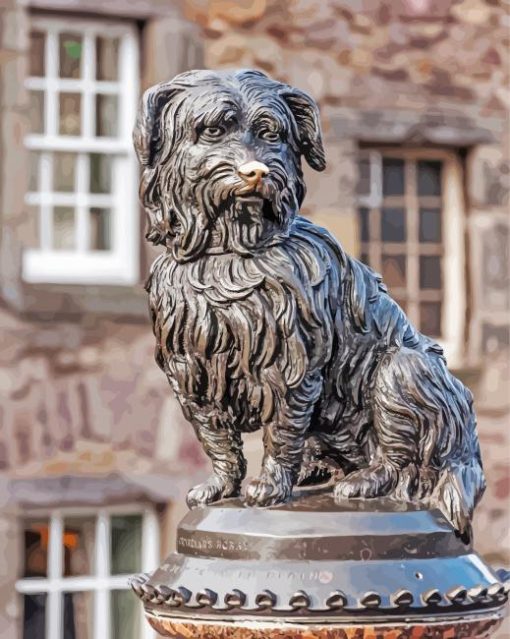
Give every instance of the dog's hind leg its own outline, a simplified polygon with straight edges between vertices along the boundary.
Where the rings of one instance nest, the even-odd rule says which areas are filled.
[[[213,473],[202,483],[190,489],[187,495],[187,503],[190,508],[208,504],[224,498],[239,496],[242,482],[246,474],[246,462],[242,450],[242,441],[240,432],[214,417],[203,415],[199,412],[195,412],[192,416],[192,422],[199,440],[212,463]]]
[[[335,486],[335,495],[338,500],[345,498],[369,498],[383,496],[396,492],[401,499],[411,499],[418,488],[418,473],[416,464],[423,463],[421,448],[434,450],[438,434],[438,417],[441,409],[434,401],[430,386],[438,383],[434,378],[433,363],[428,354],[403,347],[386,353],[377,369],[373,393],[373,419],[378,448],[368,467],[349,474]],[[435,394],[441,394],[442,390],[439,385]]]
[[[305,442],[302,461],[296,485],[302,487],[319,485],[330,481],[337,472],[337,465],[332,462],[326,453],[321,443],[320,439],[316,436],[312,436],[307,438]]]

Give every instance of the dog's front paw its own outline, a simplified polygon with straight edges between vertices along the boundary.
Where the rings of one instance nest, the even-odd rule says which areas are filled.
[[[374,465],[351,473],[341,480],[335,487],[334,491],[335,501],[341,501],[342,499],[357,498],[370,498],[386,496],[394,489],[397,483],[398,477],[397,471],[388,463],[378,463]]]
[[[279,504],[285,503],[290,499],[292,491],[292,485],[290,481],[282,480],[277,481],[270,474],[263,472],[258,478],[254,479],[248,484],[245,495],[245,504],[249,506],[267,507]]]
[[[238,496],[240,492],[239,487],[234,486],[231,482],[217,475],[213,474],[204,482],[196,486],[189,490],[186,499],[188,507],[191,509],[218,501],[224,498]]]

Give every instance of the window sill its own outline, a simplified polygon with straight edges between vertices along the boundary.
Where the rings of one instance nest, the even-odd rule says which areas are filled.
[[[138,278],[138,269],[134,259],[126,259],[120,254],[95,252],[81,253],[62,251],[47,251],[31,249],[25,251],[23,257],[23,280],[32,284],[52,284],[125,285],[129,286],[135,284]]]

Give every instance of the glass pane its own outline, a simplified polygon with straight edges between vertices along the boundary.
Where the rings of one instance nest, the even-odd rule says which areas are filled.
[[[405,188],[405,177],[404,170],[405,164],[403,159],[383,158],[383,164],[382,168],[383,172],[383,196],[403,195]]]
[[[39,190],[39,173],[40,153],[32,150],[29,154],[29,181],[28,188],[29,192],[35,192]]]
[[[420,161],[417,163],[418,187],[418,195],[425,196],[437,196],[441,195],[441,176],[442,162],[438,161]]]
[[[365,252],[361,252],[360,257],[360,261],[367,265],[369,265],[369,257],[368,253]]]
[[[384,242],[406,242],[406,211],[402,208],[383,208],[381,212],[381,237]]]
[[[55,192],[74,192],[75,176],[76,154],[64,152],[55,152],[54,155],[53,177],[54,183],[53,187]]]
[[[358,194],[363,195],[368,195],[371,193],[370,170],[370,161],[368,157],[363,157],[358,162],[358,181],[357,190]]]
[[[74,209],[71,207],[55,207],[53,217],[54,224],[53,233],[53,248],[63,250],[71,250],[75,248],[74,217]]]
[[[404,287],[406,286],[406,255],[382,255],[382,272],[383,280],[387,286],[391,288]]]
[[[29,75],[33,77],[43,77],[45,74],[45,34],[42,32],[32,31],[30,35],[30,50],[29,71]]]
[[[122,515],[111,517],[111,566],[112,574],[129,574],[137,572],[141,569],[141,548],[142,526],[142,517],[139,515]]]
[[[111,250],[111,231],[110,227],[111,221],[111,217],[109,209],[95,207],[90,209],[90,232],[91,230],[90,247],[91,250]]]
[[[111,624],[111,639],[137,639],[140,635],[140,606],[133,605],[133,594],[128,590],[112,590],[111,595],[111,611],[112,615]]]
[[[95,542],[95,517],[76,517],[65,519],[64,524],[63,542],[64,548],[64,576],[71,576],[90,575],[93,571],[94,552]]]
[[[24,603],[23,622],[23,639],[45,639],[46,611],[46,605],[47,595],[44,593],[38,593],[36,594],[24,595],[23,599]]]
[[[74,93],[60,93],[60,107],[59,132],[64,135],[79,135],[81,130],[81,98],[80,94]]]
[[[426,335],[433,337],[437,337],[441,336],[441,302],[422,302],[420,305],[420,331]]]
[[[359,217],[360,231],[361,242],[366,242],[370,241],[369,218],[369,208],[363,207],[358,210]]]
[[[420,242],[442,242],[441,216],[441,209],[437,208],[420,208],[419,215],[419,238]]]
[[[420,280],[420,289],[441,289],[441,258],[438,256],[420,256],[419,260]]]
[[[65,33],[59,34],[59,49],[60,63],[59,67],[60,71],[59,75],[63,78],[79,78],[83,47],[81,34]]]
[[[114,81],[118,79],[119,38],[114,38],[98,37],[96,43],[96,64],[97,80]]]
[[[118,128],[117,96],[105,95],[98,94],[96,97],[96,135],[100,137],[112,137],[117,136]]]
[[[29,109],[30,125],[30,131],[33,133],[44,133],[44,91],[30,91],[29,94],[30,104]]]
[[[100,154],[90,154],[90,193],[111,193],[112,177],[112,170],[113,162],[111,156]]]
[[[63,639],[93,639],[93,592],[74,592],[72,593],[63,593]]]
[[[29,519],[24,521],[24,566],[23,577],[47,577],[47,560],[49,533],[49,522],[46,517],[41,519]]]

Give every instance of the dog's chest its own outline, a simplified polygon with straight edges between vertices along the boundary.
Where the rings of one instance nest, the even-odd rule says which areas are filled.
[[[303,262],[280,247],[252,260],[233,255],[217,255],[205,256],[191,263],[179,264],[167,257],[163,258],[155,265],[149,284],[150,301],[161,363],[167,372],[178,394],[204,398],[217,404],[225,400],[251,404],[269,388],[283,395],[290,389],[298,387],[307,376],[330,359],[332,317],[328,303],[326,271],[309,254]]]

